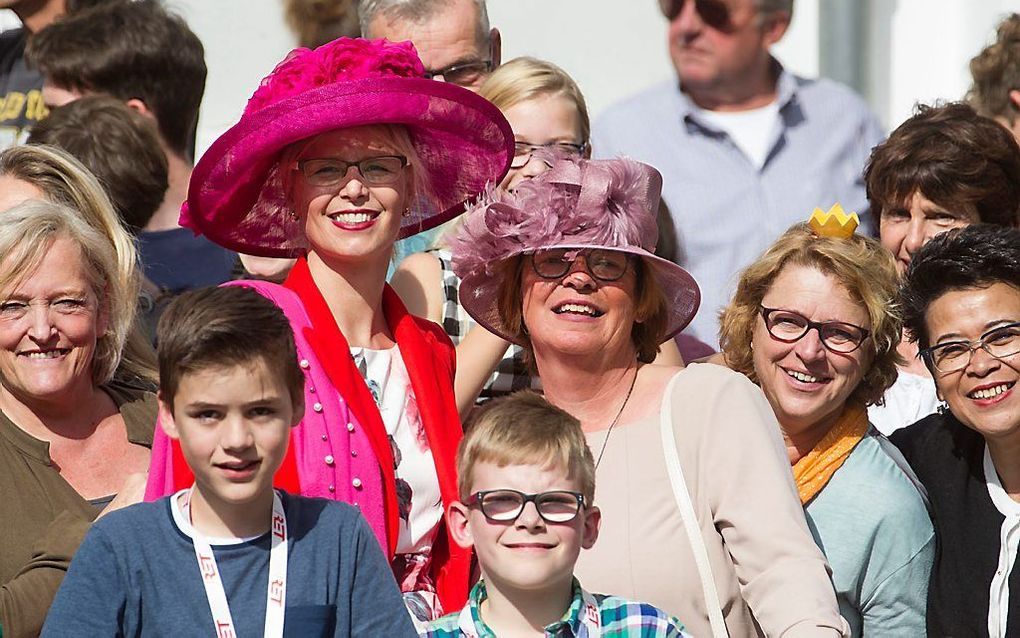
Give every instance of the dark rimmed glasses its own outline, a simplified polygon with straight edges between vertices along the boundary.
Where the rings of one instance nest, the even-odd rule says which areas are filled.
[[[869,335],[869,330],[853,324],[835,321],[815,322],[793,311],[762,306],[760,312],[768,332],[773,338],[786,343],[792,343],[801,339],[812,329],[817,330],[821,342],[826,349],[839,354],[849,354],[860,348]]]
[[[514,150],[514,155],[511,161],[511,168],[518,169],[525,167],[536,152],[545,151],[549,164],[552,160],[568,158],[582,158],[587,148],[587,143],[578,144],[565,142],[555,142],[544,144],[534,144],[522,141],[515,141]],[[541,157],[546,162],[546,156]]]
[[[605,282],[617,281],[623,277],[627,271],[630,257],[625,253],[617,251],[602,249],[552,249],[535,253],[531,257],[532,266],[535,273],[543,279],[559,279],[565,276],[571,269],[577,258],[581,256],[585,257],[585,269],[594,279]]]
[[[989,330],[978,339],[973,341],[959,341],[945,342],[920,350],[919,354],[929,367],[944,373],[951,373],[965,369],[970,363],[973,353],[980,348],[996,359],[1002,359],[1020,353],[1020,322],[1014,322]]]
[[[729,6],[722,0],[694,0],[695,10],[706,25],[717,30],[725,31],[732,26]],[[660,7],[664,16],[672,22],[681,12],[687,0],[660,0]]]
[[[373,186],[391,185],[398,181],[402,173],[402,169],[409,164],[406,157],[394,155],[384,155],[373,157],[365,158],[356,162],[349,162],[333,158],[318,158],[302,160],[297,162],[298,169],[309,183],[316,186],[335,186],[344,180],[350,167],[355,166],[366,184]]]
[[[528,494],[517,490],[507,489],[477,491],[464,503],[470,507],[478,507],[487,520],[498,522],[515,522],[523,511],[526,504],[530,502],[534,504],[540,517],[547,523],[567,523],[574,520],[585,503],[584,495],[575,491],[559,490]]]
[[[470,87],[479,84],[493,70],[493,64],[491,60],[474,61],[457,63],[440,69],[425,71],[424,75],[425,79],[434,79],[438,77],[449,83],[464,87]]]

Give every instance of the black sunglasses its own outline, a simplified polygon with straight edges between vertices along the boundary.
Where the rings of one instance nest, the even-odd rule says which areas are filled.
[[[719,30],[725,30],[731,26],[730,17],[730,9],[723,0],[694,0],[695,9],[705,24],[710,27]],[[680,14],[687,0],[660,0],[661,9],[666,18],[672,21]]]

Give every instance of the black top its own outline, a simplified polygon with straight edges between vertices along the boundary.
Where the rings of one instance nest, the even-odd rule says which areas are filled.
[[[942,638],[988,637],[989,588],[999,562],[1001,528],[1005,518],[994,505],[988,490],[983,469],[985,442],[980,434],[966,427],[950,414],[932,414],[910,427],[894,432],[889,438],[901,451],[928,492],[937,542],[936,553],[930,580],[927,610],[927,635]],[[1007,581],[1010,593],[1007,626],[1008,636],[1020,636],[1020,571],[1015,564]]]
[[[27,66],[24,57],[24,52],[28,35],[23,28],[4,31],[0,36],[0,108],[0,149],[23,143],[27,137],[28,129],[36,122],[44,118],[49,113],[44,105],[41,92],[43,81],[41,74],[36,70]]]

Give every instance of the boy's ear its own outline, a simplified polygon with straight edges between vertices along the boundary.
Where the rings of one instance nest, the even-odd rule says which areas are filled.
[[[473,547],[474,543],[472,534],[469,523],[469,508],[459,500],[451,503],[447,511],[446,520],[450,533],[456,543],[461,547],[467,549]]]
[[[585,508],[584,515],[584,526],[582,532],[581,545],[583,549],[590,549],[595,543],[598,537],[601,521],[601,510],[596,506],[590,506]]]
[[[162,395],[158,395],[158,402],[159,406],[158,413],[158,421],[164,432],[170,439],[179,439],[179,434],[174,419],[173,415],[169,407],[165,402]]]

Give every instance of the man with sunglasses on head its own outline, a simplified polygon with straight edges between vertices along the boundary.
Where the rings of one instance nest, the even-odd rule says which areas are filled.
[[[610,108],[593,126],[593,148],[599,157],[629,156],[655,166],[664,175],[663,198],[674,216],[687,269],[697,278],[703,292],[702,309],[687,331],[708,343],[717,342],[718,311],[732,295],[735,275],[757,257],[805,211],[823,202],[840,202],[849,209],[863,213],[867,207],[862,171],[871,148],[885,137],[879,124],[862,99],[845,87],[828,80],[800,78],[785,70],[769,49],[785,35],[793,13],[793,0],[658,0],[668,24],[669,51],[679,79],[653,87]]]
[[[358,7],[362,36],[366,38],[383,38],[396,42],[409,40],[414,44],[425,68],[426,76],[438,81],[448,82],[476,91],[489,74],[500,64],[501,37],[497,28],[490,28],[485,0],[360,0]],[[429,248],[441,233],[443,226],[396,242],[393,266],[406,256]]]

